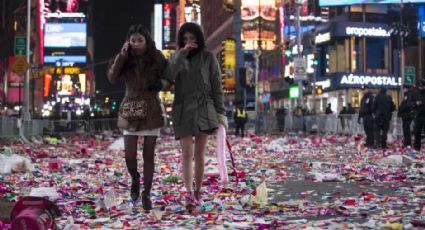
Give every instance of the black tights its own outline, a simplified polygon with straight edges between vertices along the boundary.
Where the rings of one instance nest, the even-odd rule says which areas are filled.
[[[144,136],[143,155],[143,160],[144,162],[143,167],[144,187],[144,191],[149,195],[152,185],[153,177],[155,165],[154,164],[155,148],[157,136]],[[133,180],[138,179],[137,164],[137,146],[138,136],[124,135],[125,155],[126,164],[129,172]]]

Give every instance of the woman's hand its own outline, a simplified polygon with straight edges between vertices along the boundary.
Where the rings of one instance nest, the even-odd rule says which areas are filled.
[[[184,50],[188,53],[189,52],[193,50],[194,49],[198,48],[198,45],[195,43],[189,43],[185,44]]]
[[[222,114],[218,114],[217,116],[219,123],[223,125],[226,130],[228,130],[228,120],[226,116]]]
[[[120,55],[121,54],[123,56],[127,57],[128,55],[129,48],[130,46],[129,41],[126,41],[123,45],[121,49]]]

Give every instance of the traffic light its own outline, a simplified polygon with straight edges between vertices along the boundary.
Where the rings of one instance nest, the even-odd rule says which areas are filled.
[[[285,53],[286,58],[287,57],[291,57],[292,55],[292,51],[290,50],[286,50]]]
[[[322,95],[324,91],[323,90],[322,86],[316,86],[315,89],[315,94],[318,95]]]

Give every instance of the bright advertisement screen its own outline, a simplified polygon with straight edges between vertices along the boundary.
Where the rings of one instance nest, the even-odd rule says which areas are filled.
[[[259,39],[261,42],[262,49],[269,50],[274,49],[274,45],[276,40],[276,34],[275,32],[277,10],[275,0],[241,0],[241,12],[242,26],[241,40],[244,41],[243,45],[245,50],[253,50],[257,49]]]
[[[185,7],[185,21],[187,22],[191,22],[199,24],[201,24],[201,13],[200,4],[200,0],[193,0],[191,1],[187,1]]]
[[[236,79],[235,75],[236,71],[236,41],[231,39],[229,39],[222,42],[222,58],[223,69],[222,73],[223,75],[223,86],[225,90],[234,90],[236,86]]]
[[[63,48],[86,47],[87,43],[87,23],[46,23],[44,30],[44,47]]]
[[[364,4],[390,4],[409,3],[424,3],[425,1],[425,0],[319,0],[319,5],[322,6],[330,6],[345,5]]]

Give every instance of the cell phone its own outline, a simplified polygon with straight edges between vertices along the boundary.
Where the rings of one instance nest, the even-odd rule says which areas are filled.
[[[132,46],[131,48],[130,41],[128,41],[128,47],[127,51],[129,55],[131,52]]]

